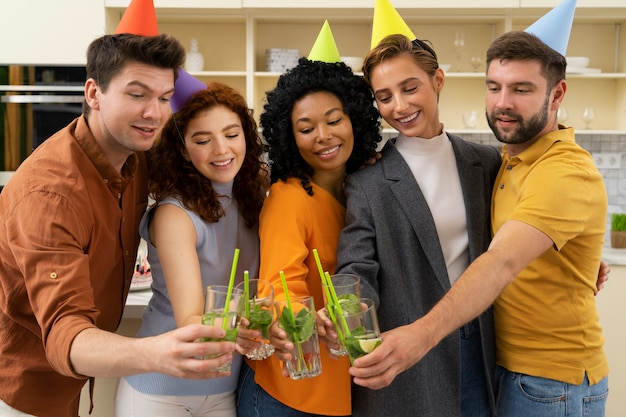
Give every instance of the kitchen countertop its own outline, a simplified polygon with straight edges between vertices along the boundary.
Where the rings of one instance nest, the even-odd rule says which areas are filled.
[[[609,247],[605,247],[603,251],[603,260],[610,265],[626,265],[626,249],[620,249]]]
[[[138,291],[131,291],[129,294],[123,316],[124,319],[129,318],[140,319],[144,309],[151,297],[152,293],[151,289],[147,289]],[[603,260],[610,265],[626,265],[626,249],[618,249],[609,247],[605,247],[603,251]]]
[[[124,319],[128,318],[139,319],[141,318],[144,309],[148,303],[152,295],[152,292],[150,288],[142,290],[129,292],[123,316]]]

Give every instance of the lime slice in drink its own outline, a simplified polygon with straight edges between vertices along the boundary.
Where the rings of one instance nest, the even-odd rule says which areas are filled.
[[[377,346],[381,344],[382,341],[381,338],[375,338],[373,339],[360,339],[358,340],[359,348],[365,353],[369,353],[373,351]]]

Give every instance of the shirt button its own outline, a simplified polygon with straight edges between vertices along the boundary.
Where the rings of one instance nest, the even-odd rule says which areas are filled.
[[[56,279],[58,276],[59,275],[55,272],[51,272],[53,273],[50,273],[50,278],[52,279]]]
[[[118,193],[118,199],[122,198],[121,197],[121,193]]]
[[[127,249],[125,252],[126,257],[127,256],[129,255],[129,251]]]
[[[108,179],[104,179],[104,183],[107,184],[108,184],[109,180],[108,182]]]
[[[504,184],[502,184],[498,187],[501,189],[504,189]]]
[[[513,166],[509,165],[507,165],[506,169],[508,170],[512,170]]]
[[[118,184],[121,183],[121,179],[119,178],[114,181]]]

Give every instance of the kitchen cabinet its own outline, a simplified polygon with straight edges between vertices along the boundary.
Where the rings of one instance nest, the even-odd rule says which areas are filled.
[[[85,65],[86,60],[85,53],[88,45],[94,38],[105,34],[105,11],[101,0],[57,0],[53,1],[31,0],[21,0],[4,3],[0,15],[0,39],[4,40],[0,54],[0,65]]]
[[[205,57],[205,69],[192,75],[204,81],[217,80],[232,85],[244,95],[258,118],[262,108],[265,92],[273,88],[280,74],[265,71],[265,50],[271,48],[298,49],[301,56],[306,56],[314,42],[324,20],[328,18],[341,55],[363,57],[369,50],[374,0],[345,0],[338,9],[330,0],[304,0],[285,4],[277,0],[232,0],[220,3],[195,0],[155,0],[160,31],[174,34],[189,49],[192,37],[198,39],[200,51]],[[417,36],[431,41],[437,51],[440,64],[450,64],[440,102],[440,116],[449,130],[464,130],[462,115],[465,110],[475,110],[482,114],[484,107],[484,54],[491,40],[508,30],[526,28],[561,0],[477,0],[470,5],[464,0],[442,0],[434,7],[409,0],[395,0],[393,4]],[[582,120],[583,107],[593,107],[596,115],[589,128],[598,131],[626,130],[626,7],[618,7],[614,0],[579,1],[568,51],[569,56],[589,56],[589,67],[600,69],[600,73],[568,73],[568,90],[564,105],[569,116],[565,124],[581,129],[586,127]],[[108,32],[113,31],[125,9],[128,0],[105,0]],[[454,37],[461,33],[465,41],[462,50],[455,50]],[[471,57],[479,57],[482,61],[476,69],[470,63]],[[481,116],[476,129],[489,129]]]
[[[242,6],[245,8],[279,8],[283,9],[300,8],[327,8],[332,9],[337,8],[337,2],[332,0],[303,0],[291,2],[284,2],[280,0],[242,0]],[[508,8],[519,6],[519,0],[473,0],[469,5],[467,0],[439,0],[436,5],[439,8]],[[342,0],[340,8],[372,8],[374,4],[374,0]],[[427,8],[432,6],[423,3],[419,4],[414,0],[395,0],[392,5],[399,10],[403,8]]]
[[[577,0],[577,8],[617,8],[624,7],[624,3],[623,0]],[[520,7],[553,7],[557,5],[563,1],[561,0],[519,0]]]
[[[626,335],[624,331],[624,319],[626,315],[626,271],[626,265],[609,262],[611,268],[610,279],[603,290],[597,295],[596,300],[605,339],[605,351],[609,364],[609,394],[606,411],[606,417],[618,417],[623,415],[626,404],[626,354]],[[625,254],[621,256],[626,257],[626,250],[622,250]]]
[[[152,0],[156,10],[157,9],[169,8],[182,9],[198,8],[205,9],[221,9],[242,8],[242,0]],[[119,8],[123,12],[128,6],[131,0],[104,0],[105,7],[110,8]]]

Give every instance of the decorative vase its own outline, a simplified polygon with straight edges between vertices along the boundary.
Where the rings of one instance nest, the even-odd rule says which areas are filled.
[[[616,248],[626,248],[626,231],[619,231],[611,230],[611,247]]]
[[[187,53],[185,63],[185,70],[189,72],[199,72],[203,70],[204,62],[204,58],[202,54],[198,50],[198,42],[195,38],[191,40],[191,50]]]

